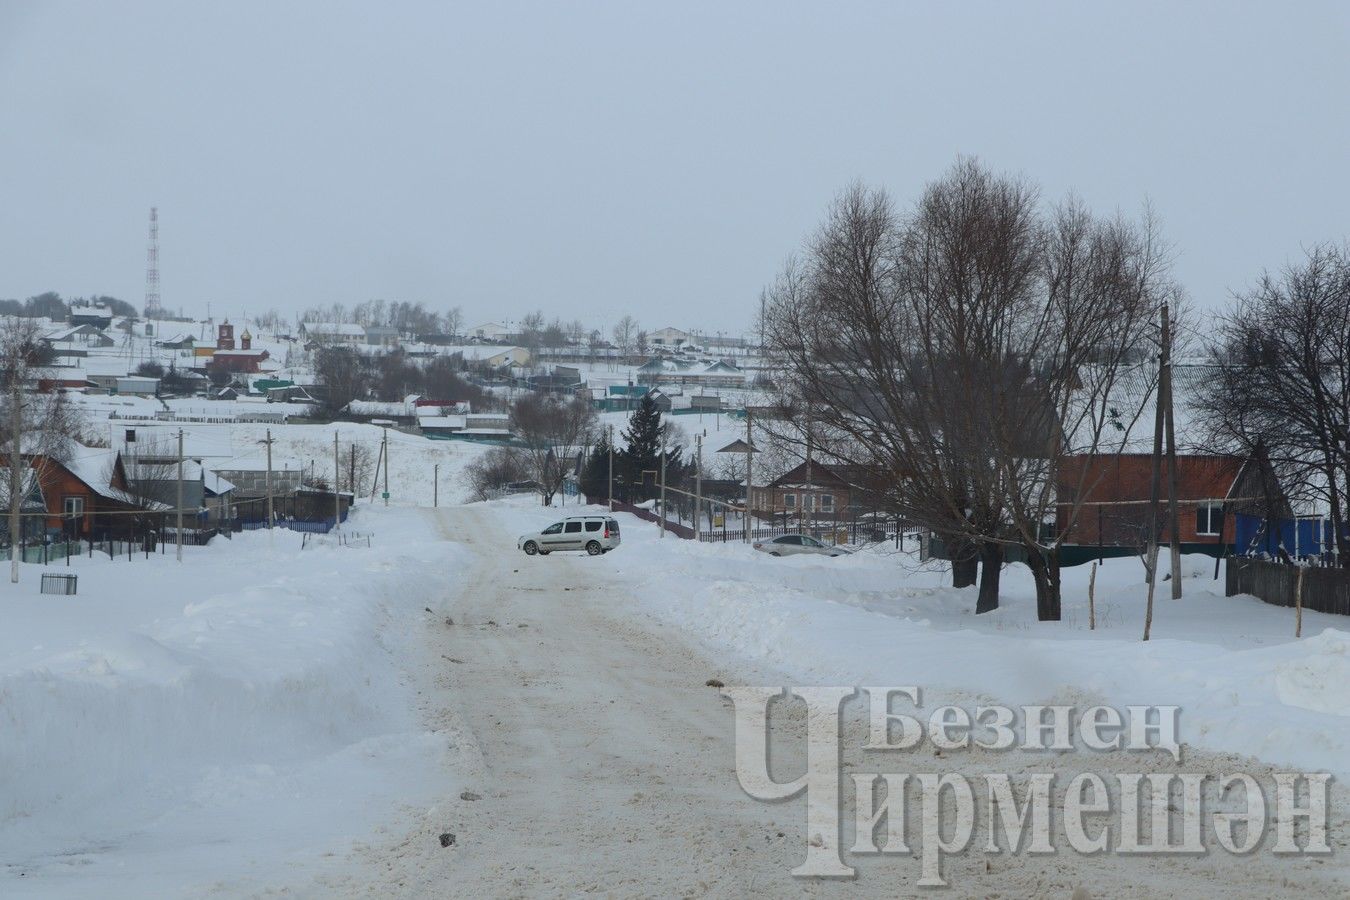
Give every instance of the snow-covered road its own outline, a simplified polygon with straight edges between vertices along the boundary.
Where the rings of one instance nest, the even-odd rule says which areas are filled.
[[[731,711],[709,679],[746,684],[792,683],[744,657],[716,658],[687,634],[641,611],[629,586],[638,583],[619,552],[598,558],[562,554],[530,559],[514,551],[515,520],[500,507],[479,505],[427,513],[429,525],[473,552],[473,563],[451,576],[463,585],[427,614],[421,698],[426,726],[450,737],[458,760],[452,791],[408,812],[404,825],[357,849],[343,866],[298,891],[353,896],[888,896],[916,896],[918,860],[908,856],[857,858],[859,878],[848,882],[798,881],[789,874],[804,855],[804,800],[762,805],[743,794],[735,781]],[[956,896],[1068,896],[1079,888],[1094,896],[1215,896],[1221,881],[1226,897],[1270,897],[1296,888],[1327,897],[1345,889],[1344,869],[1329,859],[1276,859],[1266,852],[1247,857],[1079,856],[1068,850],[1052,856],[985,856],[979,827],[971,850],[949,865]],[[1170,764],[1122,754],[993,754],[953,753],[936,766],[955,772],[1050,770],[1066,779],[1085,769],[1101,772],[1169,769]],[[774,736],[780,772],[800,771],[803,721],[790,713]],[[1187,751],[1185,772],[1269,771],[1250,759]],[[862,723],[852,720],[845,735],[844,767],[860,764]],[[1332,842],[1344,853],[1344,794],[1337,789]]]

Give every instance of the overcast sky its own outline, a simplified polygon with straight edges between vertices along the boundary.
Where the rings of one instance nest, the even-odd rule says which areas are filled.
[[[1263,267],[1278,267],[1312,241],[1344,240],[1350,230],[1350,4],[932,3],[375,3],[0,2],[0,297],[102,292],[143,303],[147,209],[160,207],[162,299],[168,308],[233,315],[379,297],[462,307],[468,321],[514,319],[533,309],[602,327],[629,311],[645,325],[741,331],[751,322],[759,291],[850,180],[882,185],[907,202],[962,153],[1034,178],[1053,199],[1072,187],[1097,209],[1134,211],[1151,199],[1177,252],[1176,273],[1199,305],[1218,305]]]

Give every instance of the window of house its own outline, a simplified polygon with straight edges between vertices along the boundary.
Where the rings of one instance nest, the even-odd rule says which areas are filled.
[[[125,443],[134,443],[136,440],[136,429],[125,429]]]
[[[823,512],[834,512],[834,496],[831,494],[822,494],[820,498],[820,507]]]
[[[797,495],[794,493],[785,493],[783,496],[783,504],[786,509],[795,509],[797,502]]]
[[[1217,536],[1221,534],[1223,521],[1223,504],[1215,502],[1200,503],[1197,508],[1197,518],[1196,533],[1200,536]]]
[[[72,518],[76,518],[84,515],[84,510],[85,498],[78,496],[68,496],[63,499],[63,512],[66,517]]]

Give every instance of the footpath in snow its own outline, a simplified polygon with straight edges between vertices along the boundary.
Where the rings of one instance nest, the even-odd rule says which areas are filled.
[[[0,638],[0,896],[171,897],[214,889],[244,894],[315,868],[390,817],[395,806],[447,788],[447,737],[425,730],[402,656],[414,652],[425,604],[446,593],[463,550],[436,537],[419,511],[366,507],[345,528],[375,534],[369,549],[310,544],[301,551],[302,535],[286,530],[249,532],[185,550],[181,565],[169,554],[131,559],[85,558],[58,567],[24,566],[21,584],[0,587],[5,623]],[[37,582],[42,571],[78,574],[78,596],[40,595]]]

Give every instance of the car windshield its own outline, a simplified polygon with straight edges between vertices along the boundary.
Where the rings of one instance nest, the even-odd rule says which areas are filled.
[[[555,523],[542,531],[541,534],[554,534],[561,533],[563,527],[563,523]]]

